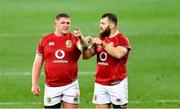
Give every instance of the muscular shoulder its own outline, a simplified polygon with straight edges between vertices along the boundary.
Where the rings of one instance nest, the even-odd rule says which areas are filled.
[[[129,49],[131,49],[131,46],[128,38],[126,38],[128,37],[123,34],[119,33],[116,37],[116,38],[118,41],[119,45],[123,46]]]
[[[47,34],[43,36],[42,36],[41,40],[46,40],[50,38],[54,35],[54,33],[50,33],[48,34]]]
[[[128,40],[127,36],[123,35],[125,34],[120,33],[118,34],[117,34],[116,38],[124,40]]]
[[[47,34],[43,36],[42,37],[40,40],[40,42],[42,45],[48,41],[48,40],[52,38],[50,37],[53,37],[54,33],[49,33],[51,34]]]

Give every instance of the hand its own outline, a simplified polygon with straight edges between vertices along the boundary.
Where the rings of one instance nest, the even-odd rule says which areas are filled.
[[[32,85],[32,89],[31,90],[33,95],[38,96],[39,96],[40,92],[40,88],[38,84],[36,85]]]
[[[92,43],[93,42],[93,38],[91,36],[87,36],[83,38],[87,41],[85,42]]]
[[[99,38],[93,38],[93,44],[101,45],[102,44],[102,40]]]
[[[73,32],[74,36],[78,37],[79,38],[83,37],[82,36],[82,33],[79,28],[76,28]]]

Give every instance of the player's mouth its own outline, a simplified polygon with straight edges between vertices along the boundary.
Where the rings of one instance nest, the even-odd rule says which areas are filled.
[[[69,28],[63,28],[63,31],[69,31]]]

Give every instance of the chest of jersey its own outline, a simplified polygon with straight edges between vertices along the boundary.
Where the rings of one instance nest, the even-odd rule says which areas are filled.
[[[101,45],[97,45],[96,47],[97,57],[98,64],[99,64],[103,63],[101,62],[106,63],[105,66],[107,63],[107,66],[109,62],[108,61],[116,60],[116,59],[109,55],[108,54]],[[102,41],[106,42],[109,46],[117,47],[118,45],[118,40],[117,40],[114,38],[106,38]]]
[[[45,59],[61,60],[69,59],[73,57],[73,53],[74,55],[76,51],[77,52],[76,44],[74,43],[72,39],[68,38],[52,38],[48,40],[47,41],[44,46],[44,55]]]

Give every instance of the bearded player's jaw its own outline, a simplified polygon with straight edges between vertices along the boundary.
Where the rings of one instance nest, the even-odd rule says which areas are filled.
[[[100,33],[100,36],[103,37],[108,37],[110,35],[111,31],[109,27],[108,26],[105,30]]]

